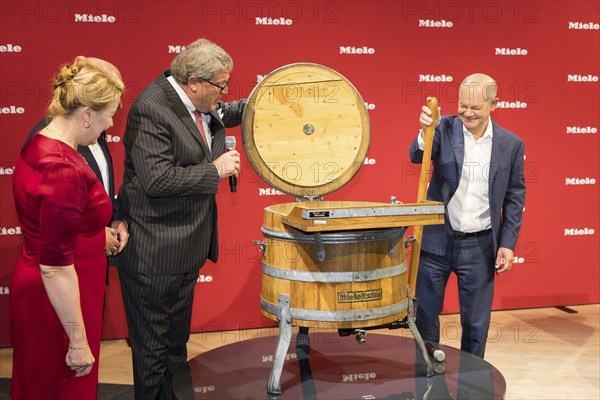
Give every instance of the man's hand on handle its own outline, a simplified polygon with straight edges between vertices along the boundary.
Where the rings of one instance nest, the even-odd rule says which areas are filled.
[[[420,114],[419,122],[422,128],[421,135],[424,141],[425,139],[425,129],[432,124],[433,121],[431,117],[430,117],[432,113],[428,106],[424,105]],[[437,118],[435,124],[435,128],[439,125],[441,118],[441,107],[438,107]],[[426,98],[429,102],[430,97]]]

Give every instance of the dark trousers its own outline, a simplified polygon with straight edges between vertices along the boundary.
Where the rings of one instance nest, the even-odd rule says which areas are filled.
[[[416,325],[424,340],[440,343],[440,327],[439,316],[442,310],[446,285],[451,272],[456,274],[458,282],[461,327],[462,327],[461,349],[483,358],[489,329],[494,288],[495,264],[496,255],[494,253],[493,239],[491,230],[481,235],[463,239],[452,239],[444,257],[425,252],[421,252],[416,288],[417,305],[416,310]]]
[[[194,289],[198,274],[190,273],[171,275],[150,275],[119,269],[119,275],[128,325],[130,343],[132,351],[135,400],[169,400],[173,398],[172,379],[176,372],[185,368],[187,361],[187,353],[186,344],[189,338]]]

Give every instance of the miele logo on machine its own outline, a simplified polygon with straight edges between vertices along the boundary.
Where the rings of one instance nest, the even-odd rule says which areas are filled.
[[[0,295],[8,295],[10,294],[9,287],[4,287],[0,286]]]
[[[565,185],[595,185],[597,181],[596,180],[595,178],[586,177],[584,178],[565,178]]]
[[[99,15],[87,14],[82,14],[74,13],[74,22],[80,22],[103,23],[115,23],[117,18],[111,15],[103,14]]]
[[[526,106],[528,106],[526,102],[516,101],[512,102],[508,101],[499,101],[497,104],[497,108],[514,109],[523,109],[528,107]]]
[[[594,134],[598,132],[598,130],[596,127],[586,126],[585,127],[579,126],[569,126],[567,127],[566,128],[566,133],[569,134]]]
[[[444,75],[423,74],[419,74],[419,82],[450,82],[454,81],[452,76],[443,74]]]
[[[568,82],[598,82],[600,78],[596,75],[594,75],[588,74],[589,75],[574,74],[568,74],[567,81]]]
[[[23,114],[25,113],[25,109],[26,108],[18,106],[13,105],[9,106],[4,106],[0,107],[0,114]]]
[[[569,21],[568,25],[568,29],[579,30],[600,30],[600,24],[592,22],[582,23],[584,22],[575,22]]]
[[[22,234],[20,226],[15,226],[17,227],[8,227],[10,228],[4,227],[0,227],[0,236],[7,236],[20,235]]]
[[[424,19],[419,19],[419,27],[434,28],[452,28],[455,24],[451,21],[442,20]]]
[[[375,53],[375,49],[370,47],[364,46],[360,47],[350,46],[340,46],[340,54],[360,54],[371,55]]]
[[[517,48],[495,48],[495,55],[510,56],[524,56],[528,54],[528,50],[527,49]]]
[[[579,236],[586,235],[590,236],[595,234],[595,230],[591,228],[565,228],[564,231],[564,236]]]
[[[259,196],[268,196],[281,195],[285,195],[285,193],[273,188],[259,188]]]
[[[274,355],[270,354],[272,355],[262,355],[261,357],[262,363],[272,363],[274,360]],[[285,357],[285,360],[288,361],[291,359],[296,359],[297,357],[298,356],[294,353],[287,353]]]
[[[293,24],[293,20],[288,18],[280,17],[281,18],[261,17],[256,17],[255,20],[255,24],[258,25],[274,25],[278,26],[281,25],[286,26],[290,26]]]
[[[179,53],[184,50],[185,50],[186,46],[180,45],[168,45],[168,53]]]
[[[10,44],[6,44],[0,45],[0,53],[17,53],[22,51],[22,47],[18,45],[12,44],[8,43]]]
[[[377,375],[375,372],[365,372],[367,373],[351,374],[346,374],[342,375],[342,382],[344,383],[348,382],[367,381],[372,379],[376,379]]]

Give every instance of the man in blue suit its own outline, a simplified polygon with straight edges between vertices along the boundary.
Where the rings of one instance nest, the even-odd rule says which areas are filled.
[[[428,191],[428,199],[445,203],[445,224],[424,227],[416,289],[417,303],[416,324],[425,341],[439,342],[440,336],[439,316],[443,307],[444,293],[449,274],[453,272],[457,275],[462,329],[461,349],[483,358],[489,329],[495,275],[507,272],[511,269],[514,259],[514,250],[522,222],[522,215],[525,199],[524,166],[524,144],[522,139],[493,122],[490,117],[498,103],[496,82],[487,75],[476,73],[467,77],[460,85],[457,116],[445,116],[437,119],[431,156],[434,167]],[[424,106],[420,115],[420,123],[423,130],[413,142],[409,150],[412,163],[421,163],[424,149],[424,129],[434,123],[429,108]]]

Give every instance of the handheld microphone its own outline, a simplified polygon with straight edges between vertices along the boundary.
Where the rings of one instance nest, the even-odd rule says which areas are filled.
[[[225,146],[228,151],[235,150],[236,144],[236,140],[235,136],[226,136],[225,142]],[[237,184],[237,179],[236,177],[232,175],[233,176],[229,176],[229,180],[230,190],[232,193],[236,192]]]

